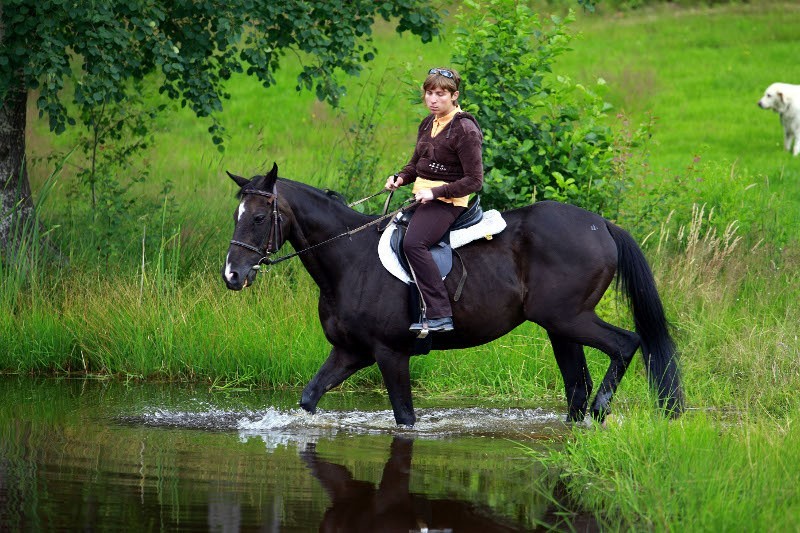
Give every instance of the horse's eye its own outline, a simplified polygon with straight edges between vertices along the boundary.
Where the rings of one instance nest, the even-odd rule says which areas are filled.
[[[256,224],[260,224],[264,222],[266,219],[266,215],[264,214],[259,214],[254,217],[254,220]]]

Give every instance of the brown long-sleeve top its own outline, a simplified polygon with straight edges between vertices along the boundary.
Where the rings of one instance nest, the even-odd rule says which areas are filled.
[[[475,118],[469,113],[458,111],[450,122],[436,136],[431,135],[435,115],[431,114],[422,121],[419,127],[415,150],[409,162],[398,174],[405,184],[415,181],[417,177],[432,180],[446,182],[431,189],[435,198],[458,198],[477,192],[482,188],[483,182],[482,147],[483,134]]]

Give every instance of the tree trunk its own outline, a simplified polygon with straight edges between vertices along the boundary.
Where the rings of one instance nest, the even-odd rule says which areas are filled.
[[[11,89],[0,107],[0,257],[14,257],[24,228],[33,228],[34,220],[34,212],[25,154],[25,134],[27,103],[27,90],[19,83]]]

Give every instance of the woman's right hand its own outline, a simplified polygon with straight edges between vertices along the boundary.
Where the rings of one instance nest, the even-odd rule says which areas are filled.
[[[403,185],[403,178],[397,175],[398,174],[393,174],[388,177],[385,185],[385,189],[392,191],[396,190],[399,187]]]

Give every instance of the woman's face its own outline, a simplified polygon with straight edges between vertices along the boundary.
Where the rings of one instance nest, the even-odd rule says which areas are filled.
[[[451,112],[455,107],[455,102],[458,97],[458,90],[454,93],[442,88],[432,88],[425,91],[424,101],[427,107],[430,111],[438,117],[444,116]]]

